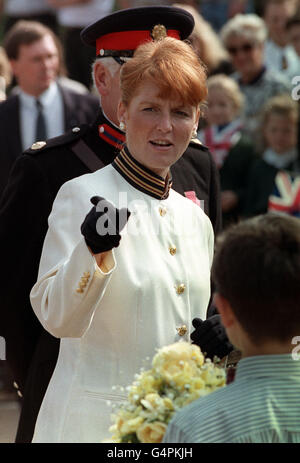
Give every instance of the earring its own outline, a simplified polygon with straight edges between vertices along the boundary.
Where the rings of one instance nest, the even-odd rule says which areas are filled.
[[[126,128],[125,123],[121,121],[119,125],[120,129],[124,132],[126,132]]]
[[[197,138],[197,130],[194,130],[192,133],[192,138]]]

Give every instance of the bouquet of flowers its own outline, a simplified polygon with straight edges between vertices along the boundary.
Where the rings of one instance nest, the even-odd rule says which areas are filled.
[[[159,349],[152,361],[152,369],[141,372],[133,383],[128,389],[128,396],[126,401],[112,417],[114,424],[109,428],[113,435],[113,442],[120,443],[158,443],[162,441],[168,423],[176,411],[198,398],[208,394],[216,389],[225,385],[226,381],[226,374],[224,369],[219,366],[217,362],[211,362],[210,359],[205,359],[198,346],[185,342],[179,342]]]

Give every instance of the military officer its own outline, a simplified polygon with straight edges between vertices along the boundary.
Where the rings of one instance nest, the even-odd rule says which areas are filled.
[[[30,304],[29,293],[36,280],[43,243],[48,227],[47,221],[56,195],[62,184],[71,179],[100,168],[112,162],[121,148],[125,138],[118,125],[117,108],[120,93],[119,84],[119,74],[123,61],[131,57],[134,50],[141,42],[151,39],[151,34],[156,24],[164,24],[168,34],[179,39],[187,39],[193,28],[193,18],[185,11],[175,7],[146,7],[119,11],[102,19],[82,31],[82,39],[87,45],[96,46],[97,58],[93,67],[93,80],[100,96],[101,106],[94,124],[75,127],[66,134],[51,140],[37,142],[17,160],[0,204],[0,238],[2,263],[7,272],[1,281],[2,287],[0,335],[6,337],[7,359],[12,369],[16,385],[19,389],[19,395],[23,395],[23,404],[16,442],[31,442],[37,414],[56,363],[60,342],[44,330],[35,316]],[[211,220],[215,232],[219,231],[221,226],[218,176],[215,166],[207,149],[196,141],[189,147],[177,164],[172,168],[173,188],[204,208]]]

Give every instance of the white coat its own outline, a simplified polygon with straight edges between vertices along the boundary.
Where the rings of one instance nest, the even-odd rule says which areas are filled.
[[[57,195],[49,221],[49,229],[45,240],[40,266],[38,280],[31,292],[31,302],[37,316],[44,327],[53,335],[62,339],[57,364],[40,410],[35,430],[33,442],[99,442],[111,436],[109,432],[111,408],[108,401],[116,404],[123,400],[127,392],[116,392],[112,386],[126,386],[132,383],[147,357],[151,358],[159,347],[181,340],[189,341],[193,317],[206,318],[206,311],[210,295],[210,269],[213,253],[213,231],[209,220],[200,207],[171,189],[168,199],[161,200],[155,199],[132,186],[110,165],[94,173],[81,176],[64,184]],[[89,251],[81,234],[80,227],[86,215],[91,208],[90,198],[96,195],[104,197],[117,207],[121,207],[120,196],[128,201],[127,206],[132,213],[123,231],[119,247],[108,253],[105,262],[108,271],[102,271]],[[184,324],[188,328],[184,335],[185,328],[178,331]]]

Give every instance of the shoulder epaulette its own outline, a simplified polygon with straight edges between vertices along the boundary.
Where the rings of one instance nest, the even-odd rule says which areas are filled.
[[[30,155],[38,154],[52,148],[62,147],[63,146],[73,142],[84,135],[89,126],[86,124],[74,127],[62,135],[52,138],[51,138],[46,141],[37,141],[33,143],[31,147],[25,151],[25,154],[32,154]]]
[[[191,139],[189,144],[193,146],[193,147],[197,147],[201,149],[208,150],[208,148],[204,145],[203,144],[198,138],[193,138]]]

